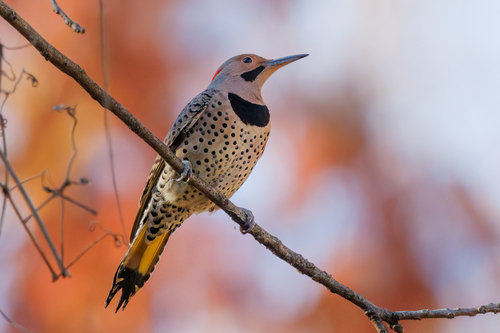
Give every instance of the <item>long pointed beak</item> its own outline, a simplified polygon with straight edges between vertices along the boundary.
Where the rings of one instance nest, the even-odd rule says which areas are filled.
[[[276,67],[275,69],[281,68],[282,67],[297,60],[301,59],[309,55],[310,54],[298,54],[300,55],[295,55],[283,57],[278,59],[268,61],[263,64],[267,67]]]

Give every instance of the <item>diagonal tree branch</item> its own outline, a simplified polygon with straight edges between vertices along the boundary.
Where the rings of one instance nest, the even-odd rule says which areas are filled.
[[[494,312],[500,311],[500,304],[492,304],[472,309],[448,309],[394,312],[378,307],[359,294],[337,281],[326,272],[321,270],[302,256],[286,247],[280,240],[266,231],[256,224],[250,230],[246,230],[246,223],[249,217],[243,210],[235,206],[232,202],[201,179],[193,174],[188,183],[198,189],[223,210],[242,228],[242,232],[251,234],[258,241],[278,257],[287,262],[301,273],[310,277],[315,281],[323,285],[331,292],[337,294],[356,305],[367,315],[378,332],[388,332],[384,322],[397,332],[403,332],[403,328],[397,321],[408,319],[437,318],[448,318],[460,315],[474,315],[479,313]],[[89,77],[82,68],[61,53],[46,41],[26,22],[15,12],[2,1],[0,0],[0,15],[25,37],[41,54],[48,61],[72,78],[86,90],[93,99],[113,113],[150,146],[170,165],[179,173],[183,171],[184,165],[166,145],[145,127],[128,111]]]

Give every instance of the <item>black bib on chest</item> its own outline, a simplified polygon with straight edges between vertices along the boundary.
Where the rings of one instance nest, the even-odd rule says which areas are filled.
[[[269,123],[270,119],[270,114],[267,106],[255,104],[245,100],[237,95],[232,93],[228,93],[228,97],[231,104],[232,108],[237,115],[243,123],[247,125],[251,125],[261,127],[265,127]]]

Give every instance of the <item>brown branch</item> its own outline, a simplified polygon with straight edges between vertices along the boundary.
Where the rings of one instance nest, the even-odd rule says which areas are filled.
[[[54,12],[62,17],[66,25],[71,26],[72,30],[78,33],[84,34],[86,30],[77,23],[71,20],[68,15],[64,13],[58,5],[55,0],[50,0]]]
[[[46,41],[26,22],[16,13],[2,1],[0,0],[0,15],[25,37],[48,61],[75,80],[79,84],[102,106],[109,110],[122,121],[135,133],[157,152],[161,157],[179,173],[183,171],[184,165],[167,146],[138,121],[135,117],[90,78],[83,69],[61,53]],[[392,329],[398,332],[402,332],[402,326],[398,324],[398,320],[428,318],[429,314],[434,312],[426,310],[411,312],[394,312],[378,307],[359,294],[337,281],[326,272],[321,270],[302,256],[286,247],[279,239],[270,234],[258,225],[256,223],[251,230],[242,230],[251,235],[274,254],[294,267],[301,273],[306,275],[324,286],[333,293],[337,294],[361,308],[371,321],[378,332],[388,332],[383,322],[388,323]],[[193,174],[188,183],[200,191],[228,214],[241,228],[245,227],[248,217],[243,210],[235,206],[232,202],[201,179]],[[489,306],[476,308],[477,313],[490,312],[495,312],[499,309],[494,306]],[[461,316],[464,309],[447,310]],[[449,314],[442,317],[449,318]]]
[[[496,313],[500,312],[500,303],[489,303],[491,304],[470,308],[458,308],[452,309],[446,308],[442,309],[430,310],[426,309],[417,311],[399,311],[393,312],[393,316],[396,320],[417,320],[429,318],[445,318],[452,319],[459,316],[468,316],[472,317],[481,314],[492,313],[496,314]]]

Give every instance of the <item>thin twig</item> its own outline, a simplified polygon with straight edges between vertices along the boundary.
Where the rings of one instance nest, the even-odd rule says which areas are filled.
[[[75,133],[76,127],[78,123],[77,119],[75,115],[76,111],[76,106],[74,107],[65,107],[66,113],[71,117],[73,121],[73,125],[70,131],[70,142],[72,147],[73,153],[67,168],[65,180],[69,181],[70,175],[71,170],[75,160],[78,152],[77,149],[75,141]],[[61,110],[57,110],[54,106],[55,111],[59,111]]]
[[[3,44],[0,43],[0,92],[1,90],[2,85],[1,82],[2,84],[2,79],[3,73],[2,66],[3,52],[3,48],[4,48]],[[1,110],[0,108],[0,112],[1,114]]]
[[[5,94],[6,96],[1,105],[0,109],[2,109],[8,98],[11,94],[15,93],[16,89],[24,75],[26,75],[28,80],[32,81],[32,86],[35,87],[38,85],[38,81],[34,76],[23,69],[20,75],[19,74],[19,78],[14,85],[13,89],[11,91],[7,91],[2,89],[0,92]],[[14,73],[12,79],[5,75],[9,81],[14,81],[16,77]],[[4,61],[6,61],[5,58]]]
[[[61,260],[64,264],[64,224],[65,206],[64,199],[61,198],[60,200],[61,204],[61,212],[60,231],[60,248]],[[65,268],[68,269],[68,267]]]
[[[97,215],[98,214],[97,211],[94,210],[72,199],[62,194],[58,195],[63,199],[85,210],[91,214],[93,215]]]
[[[7,201],[7,197],[4,195],[2,202],[2,209],[0,219],[0,237],[1,237],[3,226],[5,218]],[[5,183],[8,183],[9,177],[8,172],[6,172]],[[8,186],[9,185],[5,185],[6,189]]]
[[[0,157],[5,165],[10,175],[16,184],[31,212],[42,232],[46,240],[63,275],[64,276],[70,276],[69,272],[65,268],[60,256],[55,247],[51,237],[34,206],[29,196],[25,190],[19,179],[12,166],[4,154],[3,150],[0,150]]]
[[[13,81],[14,81],[16,76],[15,75],[12,65],[6,60],[2,51],[2,53],[0,56],[0,60],[2,60],[9,65],[10,71],[11,71],[12,77],[9,77],[6,73],[5,71],[1,70],[0,73],[1,74],[5,76],[8,80]],[[3,48],[7,49],[3,44],[2,47]]]
[[[124,240],[127,236],[118,189],[115,163],[113,145],[111,129],[110,125],[109,112],[106,108],[103,108],[104,122],[106,140],[108,151],[108,155],[110,163],[111,179],[116,203],[117,207],[119,220],[121,224]],[[105,91],[108,91],[109,83],[109,69],[106,27],[105,22],[103,0],[99,0],[100,28],[101,59],[101,66],[103,81],[103,86]]]
[[[37,207],[36,206],[36,211],[40,211],[43,207],[53,200],[58,195],[55,193],[53,193],[50,197],[45,200]],[[28,223],[28,222],[33,216],[33,214],[31,213],[23,219],[20,221],[24,224]]]
[[[0,44],[0,92],[6,95],[0,105],[0,123],[1,129],[0,133],[2,137],[3,153],[5,158],[7,158],[7,147],[5,131],[6,125],[6,120],[3,116],[3,108],[9,96],[15,92],[24,74],[28,75],[28,78],[31,78],[32,82],[37,80],[23,69],[18,79],[15,83],[11,91],[3,90],[1,86],[1,79],[4,74],[6,78],[11,81],[15,81],[16,77],[12,65],[3,57],[3,51],[4,45]],[[16,211],[16,214],[20,217],[21,215],[13,203],[13,202],[8,189],[9,185],[9,169],[6,168],[4,184],[2,184],[4,195],[2,206],[2,211],[0,219],[0,235],[3,225],[5,216],[7,199],[9,200]],[[8,64],[12,74],[12,78],[7,76],[2,69],[2,60]],[[25,227],[33,240],[34,238],[29,229],[25,225]],[[47,257],[41,252],[42,256],[48,265]],[[49,267],[54,277],[54,272],[49,263]],[[40,252],[41,250],[38,244],[35,244]]]
[[[459,308],[451,309],[447,308],[432,310],[427,309],[415,311],[397,311],[393,312],[393,315],[396,320],[418,320],[428,318],[445,318],[452,319],[459,316],[468,316],[472,317],[481,314],[492,313],[496,314],[496,313],[500,312],[500,303],[489,303],[491,304],[479,306],[471,308]]]
[[[80,183],[68,181],[65,181],[61,187],[57,189],[54,189],[44,186],[43,187],[46,191],[52,194],[52,195],[43,201],[35,210],[40,211],[41,209],[55,198],[59,196],[61,198],[87,211],[93,215],[99,214],[94,210],[88,207],[83,204],[78,202],[71,198],[64,195],[63,193],[66,187],[70,185],[83,185]],[[30,178],[20,183],[23,184],[29,181],[45,175],[51,184],[53,188],[55,188],[54,183],[53,185],[48,174],[48,170],[44,170],[41,174]],[[30,214],[23,219],[22,218],[22,223],[27,223],[34,215]],[[9,190],[11,191],[18,186],[14,186]]]
[[[4,103],[2,103],[0,107],[0,133],[2,137],[2,143],[4,151],[7,155],[7,149],[5,131],[5,126],[6,124],[4,120],[3,113],[3,107]],[[0,235],[1,237],[5,217],[7,201],[7,197],[4,196],[2,204],[2,210],[0,218]],[[0,44],[0,92],[2,89],[2,83],[3,71],[2,67],[3,51],[4,45]],[[5,180],[4,178],[5,187],[8,188],[9,177],[8,170],[5,173]],[[6,98],[9,96],[7,94]]]
[[[23,69],[18,79],[15,83],[11,91],[3,91],[0,86],[0,91],[6,95],[0,106],[0,122],[2,138],[3,150],[0,150],[0,154],[2,159],[6,165],[5,184],[0,184],[3,190],[4,196],[2,214],[0,222],[0,231],[3,224],[5,213],[6,201],[9,200],[15,212],[20,220],[23,221],[22,217],[13,200],[8,189],[9,175],[10,175],[15,179],[19,180],[13,172],[13,170],[9,163],[5,163],[7,161],[7,148],[5,130],[5,126],[6,122],[2,114],[4,106],[9,96],[15,92],[22,78],[25,74],[32,78],[32,82],[36,81],[32,75],[28,73]],[[56,275],[51,265],[31,231],[24,222],[23,225],[29,236],[51,272],[53,279]],[[13,77],[11,78],[6,76],[9,80],[14,81],[16,77],[12,67],[3,56],[3,51],[0,54],[0,65],[2,60],[5,61],[10,67]],[[26,201],[27,196],[26,193],[23,188],[21,191]],[[31,203],[28,198],[27,202],[31,209],[33,206]],[[4,72],[0,70],[0,78]],[[37,221],[42,222],[37,214],[38,218]],[[42,232],[46,232],[48,234],[46,230],[42,229]],[[47,239],[50,247],[50,239]],[[56,248],[52,247],[53,251]],[[63,267],[62,262],[60,267]],[[44,227],[43,223],[40,224]]]
[[[71,26],[72,30],[78,33],[84,34],[85,33],[85,29],[75,22],[70,19],[67,14],[65,14],[57,4],[55,0],[50,0],[54,12],[62,17],[66,25]]]
[[[29,47],[32,45],[28,43],[29,44],[25,44],[20,46],[14,47],[10,47],[3,45],[3,48],[9,50],[18,50]]]
[[[21,325],[12,319],[8,316],[0,309],[0,314],[15,328],[23,332],[27,333],[31,333],[31,331]]]
[[[76,127],[78,123],[75,115],[76,111],[75,107],[60,105],[53,108],[60,112],[65,112],[72,118],[73,122],[70,132],[70,139],[73,153],[67,168],[66,176],[60,187],[53,182],[48,171],[44,170],[41,174],[30,178],[22,182],[17,181],[13,188],[9,189],[8,184],[10,174],[15,179],[17,175],[11,174],[12,166],[6,165],[6,173],[5,185],[0,183],[2,189],[4,194],[2,216],[0,219],[0,233],[3,222],[7,200],[10,202],[15,212],[29,236],[51,272],[54,280],[61,276],[68,276],[67,270],[61,269],[61,273],[56,274],[51,265],[27,224],[28,221],[33,217],[38,220],[37,215],[39,211],[55,198],[59,197],[61,201],[60,244],[60,260],[55,256],[57,262],[64,266],[64,231],[65,209],[65,200],[95,215],[98,213],[82,204],[63,194],[66,188],[72,185],[78,185],[82,186],[88,184],[87,179],[82,177],[79,181],[70,181],[70,174],[78,152],[75,141],[75,135]],[[20,212],[13,200],[10,192],[15,189],[19,189],[27,202],[25,190],[21,187],[28,181],[41,177],[42,188],[52,195],[34,210],[31,206],[30,213],[26,218],[22,217]],[[12,78],[6,77],[12,81],[16,81],[11,91],[6,91],[0,90],[5,95],[5,99],[0,104],[0,125],[2,130],[1,134],[4,134],[5,124],[2,111],[8,97],[14,92],[25,74],[35,87],[38,81],[30,74],[23,69],[17,80],[15,74],[12,68],[11,64]],[[5,135],[2,135],[4,151],[2,159],[7,160]],[[2,50],[2,46],[0,43],[0,60],[6,61],[3,57]],[[46,237],[47,242],[51,244],[52,242],[50,238]],[[42,228],[42,234],[47,235]],[[0,73],[1,71],[1,61],[0,62]],[[88,251],[88,248],[82,254]],[[112,232],[107,231],[108,234]]]
[[[29,236],[31,240],[42,257],[52,274],[53,281],[55,281],[56,280],[58,275],[55,272],[38,242],[31,231],[26,224],[26,223],[23,222],[22,224]],[[20,221],[23,221],[23,219],[20,212],[15,203],[12,199],[10,195],[9,189],[3,184],[0,183],[0,187],[2,187],[3,192],[4,196],[8,199],[14,211],[18,217]]]
[[[21,182],[21,184],[24,184],[30,181],[40,177],[43,177],[45,173],[48,173],[48,169],[46,169],[39,174],[26,179]],[[14,185],[11,189],[10,187],[10,191],[12,191],[18,186]]]
[[[91,222],[89,229],[89,231],[94,231],[96,226],[98,226],[101,230],[106,232],[94,241],[75,258],[72,262],[68,264],[66,268],[68,269],[74,264],[82,257],[92,248],[105,238],[109,236],[112,236],[114,240],[115,246],[118,247],[122,246],[124,238],[121,234],[117,234],[108,229],[106,229],[100,224],[96,222]],[[121,240],[119,239],[122,238]]]

